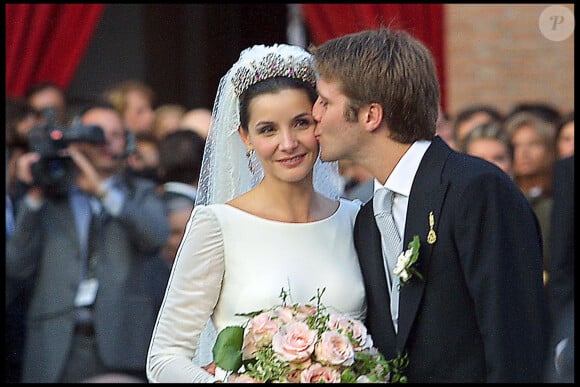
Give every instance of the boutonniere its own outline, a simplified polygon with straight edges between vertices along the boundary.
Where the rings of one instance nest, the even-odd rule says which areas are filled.
[[[408,249],[400,254],[397,260],[396,266],[393,270],[393,273],[400,278],[399,288],[407,282],[414,275],[423,280],[423,278],[420,272],[416,270],[414,266],[417,261],[419,256],[420,242],[418,235],[414,235],[413,239],[408,245]]]

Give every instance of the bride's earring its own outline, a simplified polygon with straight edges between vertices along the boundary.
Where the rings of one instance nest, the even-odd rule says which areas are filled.
[[[248,158],[248,167],[251,173],[251,174],[255,174],[255,172],[254,167],[252,162],[252,158],[254,155],[254,150],[252,149],[248,149],[246,153],[246,157]]]

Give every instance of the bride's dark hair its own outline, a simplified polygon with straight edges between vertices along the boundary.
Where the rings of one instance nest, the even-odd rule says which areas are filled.
[[[254,84],[242,93],[239,98],[240,124],[242,128],[246,131],[248,130],[249,114],[248,108],[251,101],[257,96],[270,93],[276,93],[283,90],[290,89],[304,90],[307,94],[312,104],[314,104],[318,96],[318,95],[314,87],[310,84],[299,79],[286,77],[275,77],[273,78],[269,78]]]

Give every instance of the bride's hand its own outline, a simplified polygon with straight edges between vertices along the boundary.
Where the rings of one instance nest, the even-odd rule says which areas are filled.
[[[213,362],[207,365],[202,367],[203,369],[212,375],[215,376],[216,366],[217,365]]]

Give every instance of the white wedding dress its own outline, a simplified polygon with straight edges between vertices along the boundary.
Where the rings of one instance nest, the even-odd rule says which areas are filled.
[[[199,205],[194,208],[176,257],[164,299],[152,337],[147,364],[149,382],[175,383],[210,382],[217,380],[193,361],[202,332],[209,318],[218,332],[226,326],[243,324],[247,319],[234,314],[266,309],[281,303],[280,294],[282,288],[291,293],[287,303],[308,303],[317,293],[317,289],[326,289],[321,301],[333,313],[343,313],[362,320],[366,312],[364,284],[353,242],[352,233],[355,218],[360,208],[361,202],[341,199],[338,210],[326,219],[308,223],[286,223],[263,219],[226,204]],[[207,347],[211,334],[203,340]],[[200,351],[212,351],[206,347]]]

